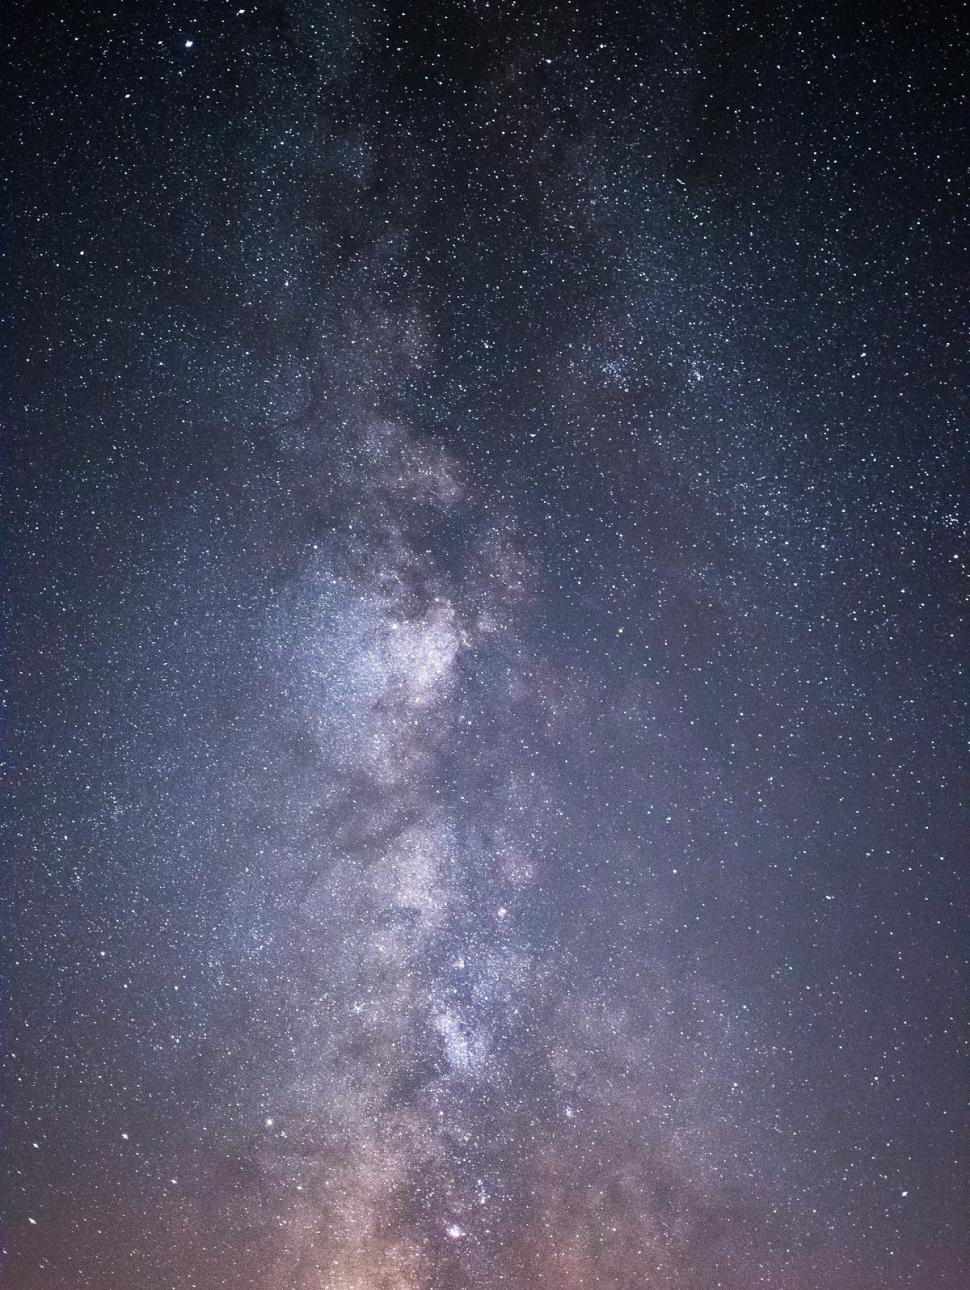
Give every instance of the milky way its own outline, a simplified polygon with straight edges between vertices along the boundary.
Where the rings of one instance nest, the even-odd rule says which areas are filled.
[[[740,1202],[751,1163],[748,1134],[725,1133],[718,1121],[739,1111],[743,1029],[691,984],[677,983],[645,954],[625,970],[590,973],[576,940],[578,908],[554,909],[560,870],[582,854],[569,844],[567,810],[552,777],[531,768],[550,764],[556,725],[581,718],[565,675],[534,686],[538,665],[518,637],[531,580],[513,554],[514,532],[481,514],[447,458],[418,448],[399,427],[364,425],[339,466],[331,445],[326,478],[337,480],[338,508],[272,615],[272,638],[281,670],[294,677],[288,718],[312,750],[320,785],[300,802],[300,830],[286,849],[286,894],[275,920],[290,988],[285,1006],[289,1060],[263,1074],[267,1133],[257,1156],[280,1224],[277,1284],[423,1286],[450,1277],[482,1286],[515,1277],[537,1285],[586,1285],[596,1274],[626,1284],[630,1277],[712,1267],[702,1228],[705,1207]],[[459,514],[465,538],[459,571],[443,570],[433,531]],[[254,879],[259,892],[280,885],[277,849]],[[549,747],[538,761],[529,755],[530,738]],[[597,867],[610,864],[609,843],[597,849]],[[717,1161],[730,1142],[731,1169]]]
[[[8,674],[11,700],[3,1285],[22,1290],[954,1290],[967,1281],[966,855],[961,813],[966,341],[958,279],[966,248],[959,33],[914,17],[868,19],[822,5],[769,18],[726,7],[423,5],[391,9],[299,0],[268,6],[129,6],[15,18]]]

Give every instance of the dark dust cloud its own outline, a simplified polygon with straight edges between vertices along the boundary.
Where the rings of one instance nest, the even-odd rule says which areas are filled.
[[[35,1290],[955,1290],[968,1285],[967,917],[961,800],[967,469],[967,35],[947,6],[428,3],[212,2],[15,6],[10,17],[10,282],[7,661],[12,701],[6,935],[4,1287]]]

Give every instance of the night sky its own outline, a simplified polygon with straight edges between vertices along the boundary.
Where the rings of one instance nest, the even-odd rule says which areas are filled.
[[[339,0],[179,3],[16,5],[8,21],[9,282],[6,668],[10,682],[2,1286],[17,1290],[962,1290],[970,1283],[964,714],[968,252],[968,29],[952,6],[448,2],[387,5]]]

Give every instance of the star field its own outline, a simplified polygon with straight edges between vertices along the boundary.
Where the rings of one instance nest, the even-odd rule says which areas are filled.
[[[24,1290],[959,1290],[970,1275],[967,1216],[966,589],[966,36],[956,12],[834,7],[429,4],[218,3],[15,8],[11,23],[8,579],[9,773],[5,947],[3,1285]]]

